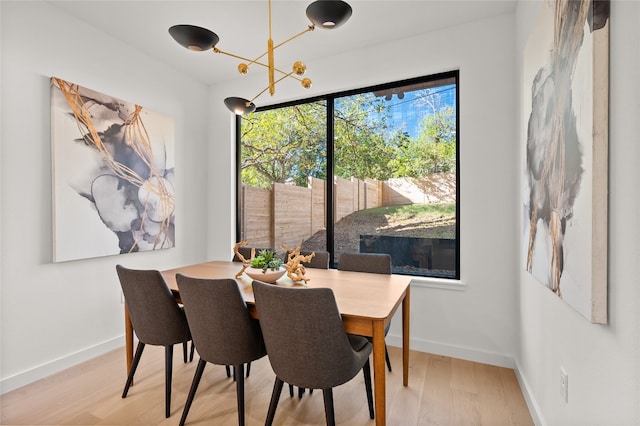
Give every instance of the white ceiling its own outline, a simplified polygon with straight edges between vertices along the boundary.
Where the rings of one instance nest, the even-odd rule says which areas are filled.
[[[155,0],[122,1],[88,0],[51,0],[50,3],[109,35],[207,84],[215,84],[238,77],[235,69],[240,60],[207,52],[191,52],[177,44],[168,33],[168,27],[177,24],[190,24],[205,27],[217,33],[220,38],[217,48],[245,57],[254,58],[266,51],[268,35],[268,0],[161,1]],[[331,56],[338,52],[342,53],[382,44],[388,40],[396,40],[514,11],[517,0],[442,0],[407,1],[393,0],[348,0],[353,10],[352,18],[341,27],[332,31],[319,28],[277,49],[275,53],[276,67],[288,71],[295,60],[306,62]],[[272,0],[272,23],[273,41],[277,44],[306,29],[309,23],[304,11],[311,1]]]

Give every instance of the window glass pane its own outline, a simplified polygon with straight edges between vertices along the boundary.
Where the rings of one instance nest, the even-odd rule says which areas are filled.
[[[320,101],[256,112],[242,118],[240,130],[240,169],[241,183],[239,190],[239,209],[240,239],[248,242],[250,247],[271,247],[282,253],[281,242],[293,249],[303,241],[308,245],[313,242],[311,249],[326,250],[325,214],[326,210],[325,187],[327,170],[326,139],[326,101]]]
[[[457,277],[456,190],[457,141],[456,134],[456,78],[448,78],[439,80],[390,88],[336,98],[334,117],[334,169],[335,173],[334,236],[334,256],[339,261],[340,254],[347,251],[389,253],[392,257],[394,273],[449,277]]]
[[[390,253],[394,273],[459,279],[459,252],[457,182],[458,72],[444,74],[326,96],[321,99],[263,108],[240,119],[238,138],[238,239],[247,241],[250,247],[271,247],[284,254],[281,243],[292,249],[301,244],[304,251],[328,250],[331,254],[332,267],[337,267],[340,255],[346,251]]]

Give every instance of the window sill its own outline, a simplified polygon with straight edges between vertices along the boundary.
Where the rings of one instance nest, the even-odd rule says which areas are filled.
[[[431,288],[448,290],[461,291],[465,291],[467,286],[463,281],[459,280],[446,279],[432,278],[426,278],[413,278],[410,284],[412,287],[416,287]]]

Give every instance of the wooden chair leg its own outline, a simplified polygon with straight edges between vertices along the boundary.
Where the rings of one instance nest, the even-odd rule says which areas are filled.
[[[139,363],[142,354],[146,343],[138,342],[136,351],[128,376],[122,396],[122,398],[125,398],[132,383],[134,375]]]
[[[325,408],[325,412],[326,422],[327,426],[335,426],[335,419],[333,402],[333,398],[332,389],[331,388],[327,389],[323,389],[323,396]]]
[[[202,359],[200,359],[197,366],[187,400],[184,407],[181,419],[179,425],[184,426],[186,419],[194,398],[201,378],[207,362]]]
[[[172,373],[173,353],[173,345],[169,345],[165,347],[165,399],[166,397],[165,406],[165,414],[166,418],[170,418],[171,392]]]
[[[265,421],[265,426],[272,426],[280,396],[284,383],[282,380],[276,377],[269,407],[267,417]]]
[[[364,375],[364,379],[369,410],[370,418],[373,419],[375,418],[374,413],[374,406],[372,389],[371,378],[370,363],[368,359],[362,369]]]
[[[236,378],[237,403],[238,419],[238,426],[245,426],[245,419],[244,396],[244,364],[240,364],[234,367],[234,371],[237,371]]]

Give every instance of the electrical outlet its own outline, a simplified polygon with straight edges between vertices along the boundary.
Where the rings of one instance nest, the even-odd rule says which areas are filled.
[[[560,391],[561,397],[564,403],[568,403],[568,375],[564,368],[562,366],[560,369]]]

